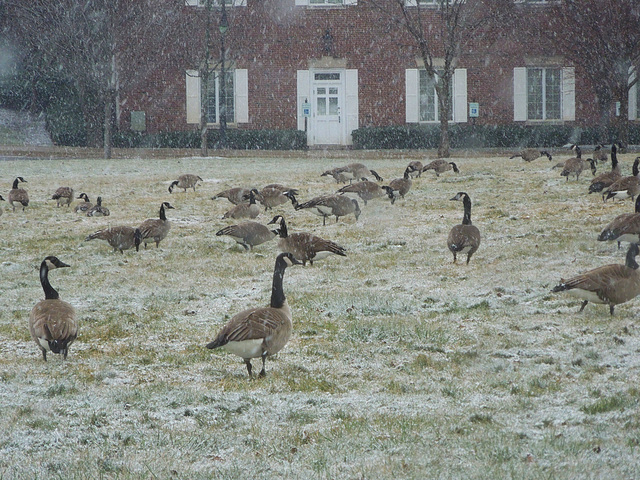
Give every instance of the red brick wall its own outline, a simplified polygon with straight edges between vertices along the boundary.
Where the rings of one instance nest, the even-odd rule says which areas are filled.
[[[369,0],[360,0],[358,5],[341,8],[310,8],[294,6],[294,0],[247,0],[248,6],[228,8],[230,28],[227,33],[228,57],[239,68],[248,68],[249,88],[249,123],[240,128],[296,129],[297,125],[296,71],[309,69],[309,61],[323,57],[323,35],[328,27],[333,37],[333,57],[347,59],[347,68],[359,70],[359,126],[405,125],[405,68],[416,68],[417,49],[404,31],[386,28],[380,12],[374,9]],[[189,130],[199,128],[186,123],[185,69],[194,69],[197,64],[194,54],[204,37],[202,22],[204,9],[185,6],[180,23],[182,27],[173,38],[165,39],[164,54],[157,56],[142,81],[128,81],[124,64],[122,73],[123,83],[131,86],[121,98],[121,128],[128,129],[131,110],[145,110],[148,132]],[[513,67],[523,66],[522,55],[558,55],[546,41],[549,32],[539,32],[533,39],[514,29],[504,33],[499,42],[488,45],[468,45],[457,67],[467,68],[468,82],[468,101],[481,103],[478,123],[497,124],[510,123],[513,118]],[[576,68],[576,117],[580,123],[590,124],[595,121],[594,103],[590,89]],[[219,34],[215,24],[212,30],[213,39]]]

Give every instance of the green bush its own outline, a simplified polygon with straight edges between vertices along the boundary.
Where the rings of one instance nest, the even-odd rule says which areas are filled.
[[[596,127],[587,128],[565,125],[485,125],[453,124],[449,126],[450,144],[452,148],[483,148],[490,147],[515,148],[560,146],[570,143],[577,143],[593,145],[598,143],[599,131]],[[438,124],[425,125],[396,126],[388,127],[366,127],[355,130],[352,135],[354,149],[438,149],[440,140],[440,128]],[[629,144],[640,144],[640,124],[629,124]],[[607,135],[609,142],[614,140],[619,136],[616,127],[611,127]]]
[[[267,150],[305,150],[307,146],[305,132],[294,130],[249,130],[227,129],[227,148],[242,150],[260,149]],[[200,130],[190,130],[178,132],[165,132],[153,134],[148,134],[136,132],[118,132],[113,135],[113,146],[121,148],[145,147],[150,148],[200,148]],[[208,147],[215,149],[220,147],[220,130],[211,128],[208,133]]]

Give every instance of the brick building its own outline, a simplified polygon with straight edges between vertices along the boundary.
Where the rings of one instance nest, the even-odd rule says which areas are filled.
[[[309,145],[351,145],[351,131],[357,128],[439,122],[439,113],[433,85],[426,74],[417,48],[405,31],[390,29],[370,0],[233,0],[227,0],[228,29],[224,36],[227,120],[229,128],[264,129],[307,129]],[[453,108],[451,122],[487,124],[567,124],[591,127],[597,120],[594,93],[577,66],[572,65],[546,41],[532,42],[515,31],[507,32],[492,46],[474,45],[461,52],[454,75],[451,95]],[[144,129],[149,132],[190,130],[199,128],[201,99],[197,46],[204,35],[205,0],[186,0],[183,10],[184,37],[167,39],[166,54],[158,60],[151,75],[121,96],[118,113],[121,129]],[[212,128],[218,127],[221,98],[220,75],[212,75],[207,92],[207,117]],[[545,16],[546,0],[530,1],[522,8],[523,15]],[[638,119],[638,98],[635,87],[629,97],[629,118]],[[212,56],[211,69],[221,72],[219,48]],[[212,38],[221,35],[215,23],[210,30]],[[220,11],[219,0],[213,0],[215,13]],[[549,32],[539,32],[540,38],[549,38]],[[437,0],[420,0],[435,5]]]

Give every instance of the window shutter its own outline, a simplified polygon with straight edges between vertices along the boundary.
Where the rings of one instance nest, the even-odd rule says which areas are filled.
[[[197,70],[186,70],[186,120],[188,124],[199,124],[201,117],[200,107],[201,105],[201,94],[200,89],[201,83],[199,73]]]
[[[405,3],[406,6],[412,7],[416,7],[417,5],[417,0],[406,0]]]
[[[352,5],[357,5],[357,0],[344,0],[344,4],[345,6]]]
[[[628,120],[638,120],[638,82],[629,89],[628,102]],[[636,72],[633,72],[630,76],[629,83],[633,82],[636,78]]]
[[[298,6],[304,6],[308,5],[308,0],[295,0],[295,5]]]
[[[198,6],[198,0],[185,0],[185,5],[188,6]]]
[[[304,125],[305,119],[302,114],[302,104],[306,101],[311,103],[310,88],[310,74],[309,70],[297,70],[297,126],[298,130],[304,131]]]
[[[234,73],[235,75],[234,81],[235,85],[235,123],[248,123],[249,119],[248,112],[249,103],[248,102],[248,69],[235,69]]]
[[[346,69],[346,118],[347,144],[350,145],[353,143],[351,133],[359,127],[359,107],[358,84],[358,69]]]
[[[468,121],[467,114],[467,69],[455,69],[453,78],[454,84],[453,115],[454,122],[459,123],[465,123]]]
[[[566,121],[575,121],[575,67],[566,67],[562,69],[562,119]]]
[[[527,80],[526,82],[527,75],[527,71],[526,67],[516,67],[513,71],[513,93],[514,115],[514,121],[527,121]]]
[[[405,81],[405,98],[406,120],[407,123],[419,123],[419,73],[418,69],[408,69],[404,72],[406,76]]]
[[[234,0],[234,6],[245,6],[247,5],[246,0]]]

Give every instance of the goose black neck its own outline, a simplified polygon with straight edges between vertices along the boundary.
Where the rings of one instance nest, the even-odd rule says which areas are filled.
[[[463,198],[464,212],[464,214],[462,224],[466,225],[470,225],[472,224],[471,219],[471,201],[468,195],[465,194]]]
[[[288,231],[286,223],[284,219],[285,218],[281,218],[280,223],[280,227],[278,231],[281,238],[287,238],[288,236]]]
[[[636,199],[635,206],[635,213],[640,213],[640,195],[638,195]]]
[[[632,169],[633,176],[635,176],[637,177],[640,172],[639,166],[640,160],[639,158],[636,158],[636,160],[634,162]]]
[[[576,157],[580,159],[581,157],[582,152],[580,147],[578,146],[577,145],[575,149],[576,153]]]
[[[286,269],[287,265],[284,259],[279,257],[276,261],[273,277],[271,301],[269,305],[273,308],[282,308],[286,300],[284,293],[283,286],[283,281],[284,273]]]
[[[166,220],[166,217],[164,204],[160,206],[159,216],[160,220]]]
[[[13,184],[12,188],[15,189],[19,188],[18,187],[19,180],[16,178],[13,183]]]
[[[636,255],[638,255],[639,251],[638,245],[631,243],[630,246],[626,256],[626,260],[625,265],[630,268],[637,270],[639,267],[638,263],[635,260]]]
[[[617,147],[614,145],[613,144],[611,151],[612,170],[616,168],[618,164],[617,155]]]
[[[40,267],[40,278],[41,284],[45,294],[45,299],[58,299],[59,295],[57,291],[52,287],[49,281],[48,276],[49,269],[47,265],[46,261],[43,261]]]
[[[255,195],[253,192],[250,192],[249,197],[249,204],[252,205],[256,204],[256,200]]]

